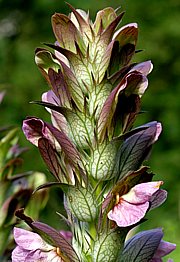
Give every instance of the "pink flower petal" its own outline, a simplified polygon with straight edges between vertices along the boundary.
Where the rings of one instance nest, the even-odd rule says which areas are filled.
[[[45,251],[47,252],[42,252],[41,250],[38,250],[34,251],[29,251],[29,252],[25,259],[25,262],[30,262],[34,261],[35,262],[35,261],[39,262],[43,261],[41,262],[46,262],[50,261],[46,258],[48,258],[48,253],[50,252]]]
[[[13,250],[12,255],[12,262],[17,262],[22,261],[20,262],[25,262],[26,257],[28,253],[28,251],[24,249],[22,249],[22,248],[18,246]]]
[[[45,107],[47,111],[51,114],[51,119],[53,126],[54,126],[58,129],[64,131],[66,133],[68,133],[67,121],[65,117],[60,113],[53,110],[47,107]],[[47,102],[55,105],[56,106],[60,106],[60,101],[58,97],[56,96],[52,90],[51,90],[47,92],[42,94],[42,100],[43,102]]]
[[[160,185],[164,184],[163,183],[162,181],[157,181],[159,182],[152,182],[142,183],[135,186],[126,194],[122,196],[123,199],[128,202],[132,204],[139,204],[144,203],[148,201],[150,201],[152,195],[158,190],[159,190]]]
[[[137,205],[131,204],[125,201],[122,200],[124,199],[121,199],[119,204],[115,205],[115,206],[108,214],[108,218],[111,220],[115,221],[119,227],[126,227],[135,224],[141,220],[145,215],[149,207],[149,202],[146,202],[142,204]]]
[[[55,250],[47,251],[36,250],[34,251],[26,250],[18,246],[13,250],[12,255],[12,262],[33,262],[37,261],[42,262],[63,262],[62,258],[58,256],[58,255]]]
[[[28,140],[33,144],[37,146],[38,146],[38,142],[39,138],[44,137],[48,139],[50,137],[50,133],[49,131],[42,120],[35,117],[31,117],[33,118],[27,118],[27,119],[23,121],[23,124],[22,129],[27,139]]]
[[[50,262],[48,261],[55,262],[63,262],[62,258],[57,254],[56,249],[45,242],[38,234],[19,228],[14,228],[14,237],[15,241],[18,246],[13,250],[12,255],[12,262],[30,262],[35,261]]]
[[[42,101],[45,102],[51,103],[57,106],[61,105],[60,104],[60,100],[59,99],[52,90],[49,91],[42,94]],[[46,109],[49,111],[50,111],[50,109]]]
[[[55,55],[59,60],[63,62],[69,67],[70,67],[69,61],[68,60],[63,54],[58,51],[55,50]],[[55,43],[56,46],[60,46],[57,40]]]
[[[23,121],[23,125],[22,129],[26,137],[26,139],[36,146],[38,146],[38,140],[43,137],[44,138],[48,139],[52,146],[56,148],[57,152],[58,151],[62,150],[59,144],[45,123],[41,119],[34,117],[30,117],[32,118],[27,118],[27,119]]]
[[[53,248],[44,241],[42,239],[37,233],[32,233],[34,232],[28,231],[20,228],[16,228],[15,226],[14,231],[14,237],[15,241],[20,248],[27,250],[38,250],[36,249],[49,250]]]

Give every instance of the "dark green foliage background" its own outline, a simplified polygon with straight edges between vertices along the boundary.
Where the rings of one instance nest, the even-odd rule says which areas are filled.
[[[165,234],[165,240],[177,243],[177,249],[170,257],[174,258],[174,261],[180,261],[180,250],[178,246],[180,242],[180,141],[179,137],[180,129],[179,112],[180,114],[180,52],[179,48],[180,38],[180,4],[179,0],[153,0],[149,1],[145,0],[131,1],[133,0],[109,1],[105,0],[93,1],[71,0],[70,2],[74,7],[89,10],[92,18],[95,16],[95,12],[102,8],[109,6],[116,7],[121,6],[126,12],[123,20],[122,25],[132,22],[137,22],[139,26],[139,34],[138,49],[143,49],[144,51],[136,55],[134,60],[138,62],[150,59],[153,61],[154,69],[149,78],[149,88],[142,101],[142,107],[147,113],[140,116],[136,124],[140,124],[148,121],[155,120],[161,121],[163,125],[163,132],[158,142],[154,147],[152,155],[149,164],[156,175],[154,180],[163,180],[164,184],[163,188],[167,189],[169,193],[168,199],[164,205],[148,214],[149,221],[140,226],[144,229],[149,229],[155,227],[163,227]],[[8,91],[1,107],[0,126],[12,124],[21,127],[23,119],[28,115],[32,115],[41,117],[45,120],[49,120],[49,116],[44,109],[37,106],[28,104],[29,101],[41,99],[41,94],[49,89],[47,85],[37,68],[34,62],[34,51],[36,47],[41,46],[45,42],[54,42],[54,37],[51,28],[50,16],[56,12],[69,13],[68,8],[64,2],[59,0],[0,0],[0,89]],[[22,133],[20,131],[20,141],[21,145],[30,147],[30,152],[26,153],[23,170],[37,170],[48,173],[38,153],[38,150],[26,141]],[[42,220],[48,222],[57,228],[61,226],[61,221],[55,213],[59,200],[53,201],[51,196],[48,206],[42,216]],[[57,190],[51,190],[50,193],[57,199],[58,194],[62,194]]]

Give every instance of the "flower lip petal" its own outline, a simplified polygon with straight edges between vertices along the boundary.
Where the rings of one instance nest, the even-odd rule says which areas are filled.
[[[45,102],[51,103],[58,106],[59,104],[60,106],[60,101],[59,99],[52,90],[49,91],[42,94],[42,101]]]
[[[12,251],[12,262],[17,262],[21,261],[22,262],[26,262],[26,257],[29,251],[26,250],[18,246]]]
[[[23,121],[23,124],[22,129],[27,139],[28,140],[33,144],[37,146],[38,144],[38,139],[42,136],[43,132],[45,134],[44,126],[43,121],[35,117],[31,117],[33,118],[28,118]]]
[[[139,184],[133,187],[128,193],[121,196],[118,200],[119,201],[114,207],[108,214],[108,218],[116,222],[118,226],[123,227],[129,226],[135,224],[141,220],[145,215],[150,205],[150,201],[153,194],[158,191],[160,186],[163,182],[162,181],[158,181],[156,182],[148,182]]]
[[[48,261],[57,262],[63,262],[64,260],[59,256],[57,248],[55,248],[47,243],[36,233],[19,228],[14,227],[14,238],[17,245],[15,249],[13,250],[12,255],[12,262],[28,262],[37,261],[50,262]],[[72,232],[64,231],[60,232],[68,237],[70,237],[70,233]]]
[[[159,181],[155,182],[148,182],[139,184],[135,186],[126,194],[122,196],[123,199],[128,202],[132,204],[139,204],[147,202],[145,201],[150,201],[150,200],[152,196],[159,188],[163,183],[162,181]]]
[[[14,235],[15,241],[19,247],[20,247],[26,250],[35,250],[39,249],[48,250],[52,247],[42,240],[42,238],[36,233],[19,228],[14,227]]]
[[[49,91],[42,94],[42,102],[45,102],[53,104],[57,106],[61,105],[60,104],[60,100],[59,99],[52,90]],[[45,107],[48,112],[51,113],[51,109],[50,109],[47,107]]]
[[[40,119],[35,117],[30,117],[23,121],[23,125],[22,129],[27,139],[28,140],[33,144],[36,146],[38,146],[38,141],[40,138],[44,138],[48,139],[52,146],[56,148],[57,152],[58,151],[62,150],[59,144],[56,140],[50,129],[51,127],[51,125],[44,122]]]
[[[115,205],[115,206],[108,214],[108,218],[111,220],[115,221],[119,227],[126,227],[135,224],[141,220],[145,215],[149,207],[149,202],[146,202],[142,204],[136,205],[129,203],[123,200],[121,200],[121,204]]]

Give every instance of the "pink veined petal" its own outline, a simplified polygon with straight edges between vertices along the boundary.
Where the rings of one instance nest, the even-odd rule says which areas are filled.
[[[58,97],[56,96],[52,90],[49,91],[42,94],[42,100],[43,102],[47,102],[55,105],[58,106],[60,105],[60,101]],[[44,108],[51,114],[52,114],[52,110],[50,108],[46,107]]]
[[[42,94],[42,101],[45,102],[51,103],[58,106],[59,104],[60,106],[60,101],[59,99],[52,90],[49,91]],[[48,110],[50,110],[49,108]]]
[[[68,59],[62,54],[58,51],[55,50],[55,55],[59,60],[63,62],[70,68],[70,65]]]
[[[47,262],[50,260],[47,260],[48,255],[49,251],[43,252],[40,250],[32,250],[32,251],[24,249],[18,246],[13,250],[12,255],[12,262],[27,262],[38,261]]]
[[[69,67],[70,67],[69,61],[68,60],[63,54],[58,51],[55,50],[55,55],[59,60],[63,62]],[[57,40],[55,43],[56,46],[60,46]]]
[[[59,150],[60,152],[61,148],[59,144],[47,126],[41,119],[34,117],[30,118],[27,118],[27,119],[23,121],[23,125],[22,129],[26,137],[26,139],[36,146],[38,146],[38,140],[43,137],[44,138],[48,139],[51,144],[55,147],[58,152]]]
[[[113,209],[108,213],[108,218],[111,220],[115,221],[119,227],[126,227],[135,224],[141,220],[145,215],[149,207],[149,202],[137,205],[131,204],[125,201],[122,200],[124,199],[121,199],[119,204],[115,205]]]
[[[49,108],[45,107],[47,111],[51,114],[51,119],[53,126],[54,126],[58,129],[61,130],[66,133],[68,132],[67,121],[65,117],[61,114],[60,113],[53,110]],[[56,96],[52,90],[51,90],[47,92],[42,94],[42,100],[43,102],[47,102],[55,105],[58,106],[60,105],[60,101],[58,97]]]
[[[28,118],[23,121],[23,125],[22,129],[27,139],[28,140],[33,144],[36,146],[38,146],[38,142],[39,138],[44,137],[51,141],[53,145],[54,143],[55,145],[55,140],[51,133],[45,124],[41,119],[34,117],[30,118]]]
[[[35,250],[37,251],[29,251],[29,252],[25,259],[26,262],[30,262],[34,261],[34,262],[38,261],[36,262],[46,262],[50,261],[46,258],[48,258],[48,253],[52,251],[44,252],[40,250]]]
[[[159,190],[160,185],[164,184],[163,183],[162,181],[157,181],[159,182],[152,182],[142,183],[135,186],[126,194],[122,196],[123,199],[128,202],[134,204],[139,204],[144,203],[148,201],[150,201],[152,195],[158,190]]]
[[[27,139],[28,140],[33,144],[36,146],[38,146],[38,141],[41,136],[42,138],[42,135],[41,134],[43,129],[44,129],[43,125],[43,121],[39,119],[35,118],[30,118],[32,119],[27,119],[23,121],[23,124],[22,129]],[[34,123],[37,122],[37,125],[36,130],[30,126],[32,125],[28,124],[32,122],[33,121]]]
[[[20,262],[25,262],[26,257],[29,251],[22,248],[18,246],[12,251],[12,262],[17,262],[22,261]]]
[[[53,248],[49,245],[44,241],[42,239],[37,233],[32,233],[34,232],[28,231],[20,228],[16,228],[15,226],[14,231],[14,237],[15,241],[20,248],[27,250],[35,250],[39,249],[46,250],[50,250]]]

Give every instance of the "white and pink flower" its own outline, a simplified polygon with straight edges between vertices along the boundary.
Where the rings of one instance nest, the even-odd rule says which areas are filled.
[[[162,180],[157,182],[152,182],[142,183],[135,186],[126,194],[122,195],[123,196],[116,195],[116,204],[113,208],[108,214],[108,218],[111,220],[115,221],[118,226],[121,227],[126,227],[135,224],[141,220],[144,217],[150,206],[150,202],[153,195],[153,194],[159,190],[159,187],[163,184]]]
[[[12,262],[40,262],[38,261],[47,262],[63,262],[60,251],[58,247],[54,247],[45,242],[40,236],[36,233],[19,228],[14,227],[14,238],[17,245],[15,249],[13,250],[12,255]],[[66,239],[71,241],[72,236],[71,232],[61,231],[60,232]]]

